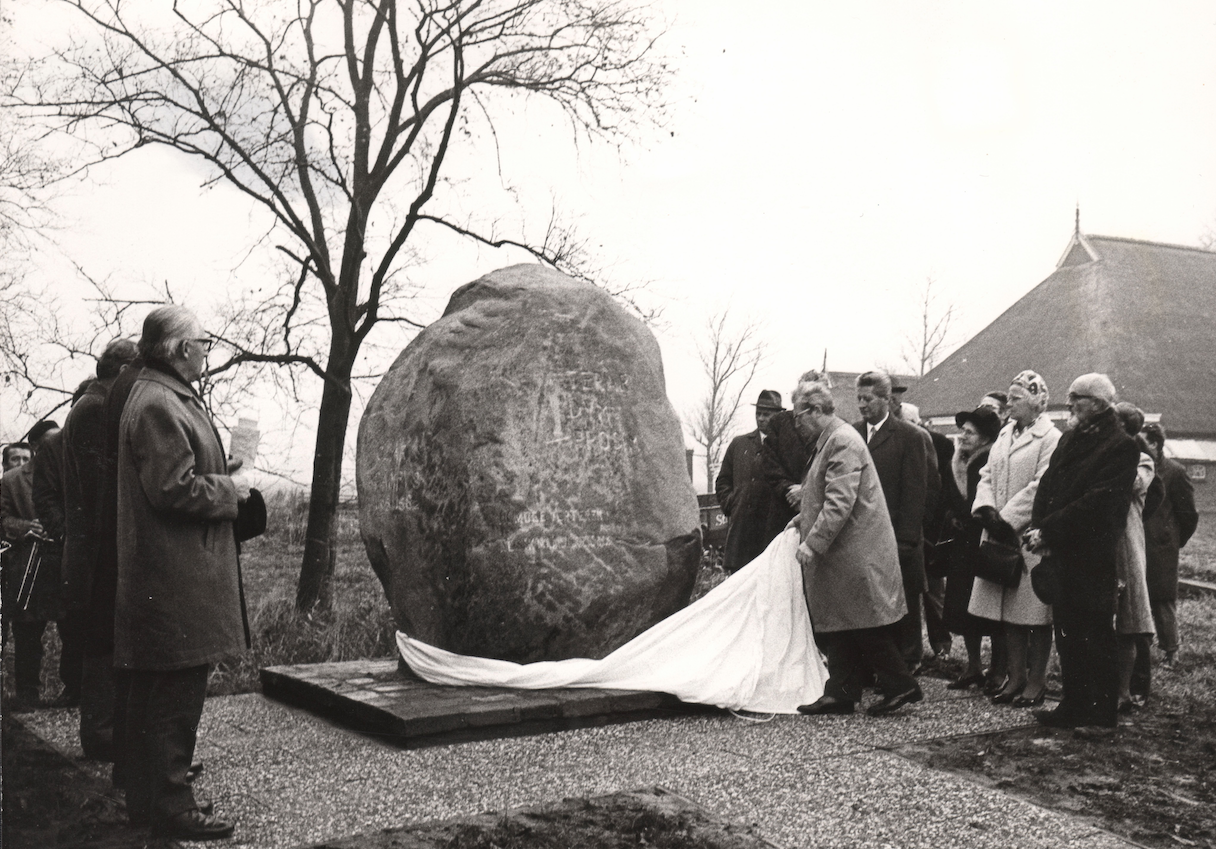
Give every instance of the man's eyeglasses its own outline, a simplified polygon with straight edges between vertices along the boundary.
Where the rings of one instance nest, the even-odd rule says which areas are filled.
[[[215,340],[208,338],[195,338],[187,340],[193,343],[201,344],[206,352],[209,352],[215,343]]]
[[[1084,394],[1069,392],[1067,396],[1069,403],[1081,400],[1089,400],[1094,401],[1098,399],[1095,396]]]
[[[797,418],[809,413],[815,412],[818,409],[814,406],[810,406],[805,408],[801,410],[796,410],[794,413],[794,418]]]

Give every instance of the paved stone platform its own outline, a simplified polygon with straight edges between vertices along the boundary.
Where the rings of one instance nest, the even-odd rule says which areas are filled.
[[[543,733],[705,712],[712,709],[683,703],[671,695],[653,692],[578,688],[539,690],[440,686],[423,681],[407,671],[401,671],[395,659],[271,667],[260,670],[263,694],[360,731],[407,748]]]
[[[1030,712],[991,704],[974,692],[947,691],[943,680],[921,678],[927,700],[886,718],[777,716],[769,721],[747,721],[719,712],[409,750],[256,694],[209,699],[204,713],[197,754],[207,764],[196,788],[238,825],[234,838],[217,844],[269,849],[315,844],[412,824],[660,785],[695,802],[726,822],[755,826],[764,838],[787,849],[886,847],[981,849],[1124,849],[1135,845],[1079,817],[1044,809],[1028,801],[910,761],[890,750],[909,742],[1014,728],[1032,723]],[[26,726],[70,757],[80,758],[75,711],[45,710],[21,717]],[[101,764],[78,762],[102,781],[108,771]],[[132,846],[144,846],[133,833]]]

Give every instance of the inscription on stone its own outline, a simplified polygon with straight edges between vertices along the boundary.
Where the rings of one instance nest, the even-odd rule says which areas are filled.
[[[443,318],[417,336],[376,389],[361,422],[357,465],[363,535],[372,564],[383,581],[402,631],[451,651],[523,661],[603,655],[687,602],[700,556],[696,502],[685,469],[682,430],[665,396],[658,347],[648,330],[600,290],[532,265],[500,270],[456,292]]]

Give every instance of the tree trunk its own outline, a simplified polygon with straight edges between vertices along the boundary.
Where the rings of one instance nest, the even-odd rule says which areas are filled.
[[[337,556],[336,521],[339,504],[343,456],[352,398],[350,391],[331,380],[325,380],[319,413],[308,519],[303,557],[297,590],[296,607],[298,611],[310,611],[317,607],[328,608],[331,602],[331,586]],[[336,340],[330,356],[330,373],[342,378],[345,386],[349,386],[349,375],[353,368],[354,351],[342,358]]]

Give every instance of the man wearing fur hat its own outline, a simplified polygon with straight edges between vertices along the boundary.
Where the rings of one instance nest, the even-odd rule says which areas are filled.
[[[730,522],[724,556],[724,569],[729,573],[734,573],[758,556],[784,527],[796,512],[766,478],[761,458],[762,443],[769,438],[767,424],[775,414],[784,410],[780,393],[773,390],[762,390],[755,405],[756,430],[733,439],[727,449],[715,486],[718,502]]]
[[[1036,713],[1039,723],[1053,727],[1117,726],[1117,650],[1114,620],[1117,598],[1117,547],[1125,526],[1140,454],[1136,442],[1121,429],[1114,408],[1117,391],[1107,375],[1090,373],[1074,379],[1067,396],[1070,430],[1062,436],[1040,481],[1025,542],[1030,549],[1043,554],[1043,560],[1032,573],[1033,588],[1043,601],[1052,605],[1063,684],[1063,699],[1056,709]]]

